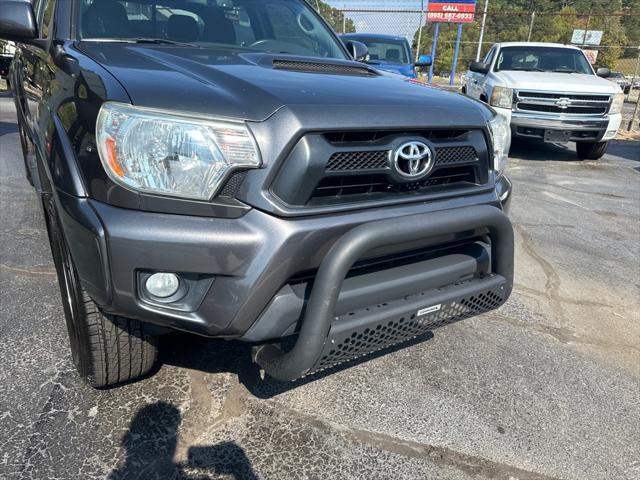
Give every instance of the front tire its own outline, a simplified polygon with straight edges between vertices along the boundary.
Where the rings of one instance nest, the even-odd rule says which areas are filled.
[[[586,159],[595,160],[599,159],[606,153],[609,143],[608,141],[604,142],[576,142],[576,147],[577,155],[579,159]]]
[[[104,314],[81,286],[69,249],[63,234],[53,200],[49,194],[43,198],[44,207],[51,248],[61,293],[73,362],[81,377],[95,388],[107,387],[138,379],[150,372],[154,365],[158,354],[157,345],[158,338],[146,332],[144,324],[135,320]]]

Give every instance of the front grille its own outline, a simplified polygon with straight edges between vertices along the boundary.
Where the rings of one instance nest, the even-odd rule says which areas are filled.
[[[389,168],[389,158],[391,154],[391,150],[380,150],[368,151],[357,151],[339,152],[332,154],[324,170],[328,172],[355,171],[380,170]],[[479,159],[477,151],[471,146],[456,146],[454,147],[441,147],[435,149],[435,165],[438,166],[474,162]]]
[[[517,91],[515,94],[515,110],[525,112],[534,112],[547,113],[561,115],[567,114],[578,115],[605,115],[610,107],[610,95],[584,94],[571,94],[551,92]]]
[[[312,200],[332,198],[338,201],[356,200],[349,197],[371,195],[378,194],[395,195],[421,191],[430,187],[446,185],[475,183],[474,169],[470,167],[455,167],[438,170],[424,180],[413,182],[396,184],[391,182],[385,174],[374,174],[335,176],[325,177],[316,188],[312,196]]]
[[[448,147],[436,148],[436,165],[447,165],[451,164],[473,162],[479,159],[477,151],[471,146],[458,146],[454,147]]]
[[[361,151],[339,152],[333,154],[330,158],[325,168],[326,171],[347,171],[370,170],[388,168],[389,150],[379,150],[377,151]]]
[[[430,140],[455,140],[471,132],[467,129],[418,129],[409,131],[387,130],[352,130],[327,132],[322,136],[333,145],[344,147],[349,144],[356,144],[380,142],[390,137],[396,137],[400,135],[421,137]]]
[[[597,101],[609,101],[609,95],[593,95],[571,94],[557,93],[539,92],[535,92],[519,91],[518,94],[520,97],[537,98],[557,99],[562,98],[568,98],[574,100]]]
[[[447,194],[447,190],[455,190],[456,194],[475,191],[486,186],[490,179],[491,157],[483,129],[420,129],[412,130],[331,131],[307,133],[301,138],[287,155],[270,189],[273,194],[287,205],[295,208],[322,209],[326,211],[333,207],[342,209],[349,204],[372,202],[381,205],[387,200],[397,203],[402,197],[414,202],[419,194],[423,200],[436,199]],[[393,154],[404,143],[412,140],[426,142],[434,155],[434,164],[428,176],[416,181],[404,178],[396,171],[392,160]]]
[[[608,106],[596,107],[570,107],[562,108],[552,105],[546,105],[523,103],[518,103],[518,110],[526,110],[530,111],[543,112],[575,114],[604,114],[607,112]]]
[[[317,62],[278,59],[274,59],[272,64],[274,69],[313,73],[321,73],[339,75],[374,76],[380,75],[372,69],[366,66]]]

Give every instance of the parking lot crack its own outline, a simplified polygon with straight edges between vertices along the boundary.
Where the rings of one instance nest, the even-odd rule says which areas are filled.
[[[543,271],[546,279],[545,286],[545,291],[550,300],[550,304],[555,316],[562,321],[566,321],[566,317],[562,303],[562,298],[559,293],[561,282],[560,278],[553,265],[537,252],[532,238],[528,232],[520,225],[514,223],[514,227],[522,238],[522,246],[526,253],[531,257],[539,264]]]
[[[201,425],[204,419],[208,418],[211,412],[212,398],[207,386],[205,373],[199,371],[189,370],[190,398],[190,407],[184,415],[178,443],[176,450],[176,458],[181,459],[187,455],[188,448],[194,443],[202,433]]]
[[[545,185],[558,188],[574,193],[590,195],[596,195],[608,198],[625,199],[626,197],[621,195],[605,192],[593,192],[580,190],[571,188],[564,185],[560,185],[555,183],[537,182],[541,185]]]
[[[230,388],[227,393],[219,414],[214,419],[212,423],[212,428],[215,428],[232,419],[240,417],[247,412],[248,402],[250,394],[245,385],[236,380],[236,381]]]
[[[481,457],[462,453],[446,447],[436,446],[398,438],[390,435],[341,425],[311,415],[305,414],[278,404],[280,411],[285,410],[288,417],[293,418],[321,431],[328,433],[338,433],[347,440],[356,443],[366,445],[372,448],[407,457],[427,460],[437,465],[445,467],[452,467],[466,474],[483,478],[499,480],[559,480],[559,478],[529,471]]]
[[[33,269],[17,267],[4,264],[0,264],[0,271],[4,270],[19,274],[30,276],[55,276],[56,274],[55,270],[41,269]]]
[[[573,332],[565,328],[541,324],[536,324],[533,328],[534,330],[551,336],[561,343],[566,344],[570,343],[587,345],[614,350],[624,350],[636,353],[640,352],[640,348],[634,345],[630,344],[617,343],[607,342],[599,338],[595,338],[582,335],[577,335]],[[532,326],[528,323],[515,320],[510,317],[500,313],[500,311],[496,311],[491,314],[491,318],[496,321],[503,322],[516,327],[525,328]]]
[[[566,304],[581,306],[589,306],[625,310],[633,308],[637,308],[637,304],[633,303],[625,304],[615,304],[584,299],[573,299],[558,295],[558,300]],[[547,292],[539,290],[518,283],[514,283],[514,288],[521,294],[525,294],[531,297],[547,297]]]

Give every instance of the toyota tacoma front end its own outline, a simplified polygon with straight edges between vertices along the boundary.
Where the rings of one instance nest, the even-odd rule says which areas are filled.
[[[180,330],[214,338],[237,339],[253,343],[253,360],[274,379],[293,380],[416,337],[435,328],[497,308],[508,299],[513,283],[513,232],[507,215],[512,187],[504,172],[510,138],[508,123],[478,101],[379,74],[373,67],[350,59],[346,48],[307,3],[297,0],[235,0],[232,6],[166,2],[98,0],[73,5],[58,1],[49,38],[39,40],[27,21],[19,32],[0,32],[21,42],[12,74],[27,168],[42,199],[62,293],[74,361],[82,376],[98,388],[136,379],[149,371],[157,353],[157,337],[167,331]],[[29,65],[34,50],[49,60],[45,71],[31,77]],[[26,108],[24,86],[30,81],[39,95],[36,109]],[[13,9],[35,20],[30,5],[15,1]]]

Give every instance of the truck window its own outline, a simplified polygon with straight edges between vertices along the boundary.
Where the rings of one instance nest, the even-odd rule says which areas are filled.
[[[493,58],[496,51],[496,48],[494,47],[490,49],[490,50],[485,56],[482,62],[490,66],[493,61]]]
[[[497,62],[495,70],[545,71],[549,72],[594,74],[589,63],[582,52],[578,49],[555,47],[540,47],[518,46],[516,47],[505,47],[501,49]]]
[[[79,34],[80,39],[109,39],[113,41],[139,38],[150,39],[162,39],[208,47],[342,59],[347,58],[338,41],[307,3],[302,0],[241,0],[204,2],[200,1],[148,0],[125,1],[121,0],[83,0],[80,7]]]
[[[378,61],[383,62],[401,64],[410,64],[410,55],[408,49],[407,43],[403,40],[374,38],[365,36],[361,37],[349,36],[349,38],[363,43],[368,47],[370,60],[374,62]]]

